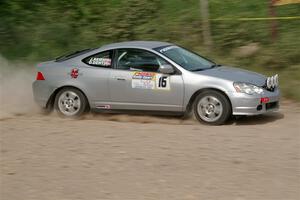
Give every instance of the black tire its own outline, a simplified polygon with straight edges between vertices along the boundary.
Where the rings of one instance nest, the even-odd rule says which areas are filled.
[[[220,92],[213,90],[207,90],[205,91],[200,93],[196,98],[194,102],[193,109],[195,116],[199,122],[211,125],[222,125],[228,120],[232,113],[231,103],[230,102],[226,96]],[[204,103],[207,102],[207,104]]]
[[[54,109],[53,110],[54,106],[54,104],[55,96],[54,99],[52,95],[46,105],[46,107],[40,109],[40,113],[44,115],[48,115],[52,113]]]
[[[88,111],[89,106],[88,103],[87,99],[83,93],[79,90],[75,88],[70,87],[66,87],[66,88],[61,89],[57,94],[55,98],[54,105],[54,107],[57,112],[60,116],[73,118],[77,118],[81,116]],[[67,110],[72,106],[74,111],[75,112],[71,112],[71,109],[70,109],[69,114]],[[67,104],[65,103],[67,100]]]

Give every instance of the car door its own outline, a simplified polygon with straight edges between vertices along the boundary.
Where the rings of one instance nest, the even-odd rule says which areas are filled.
[[[183,96],[184,90],[182,77],[180,73],[166,74],[159,73],[159,69],[160,65],[169,64],[169,63],[157,55],[149,51],[141,49],[117,49],[115,53],[114,62],[114,69],[110,75],[109,84],[109,89],[111,101],[111,105],[113,109],[122,109],[145,110],[170,111],[182,111],[183,105]]]
[[[83,59],[84,66],[79,73],[82,73],[82,78],[80,82],[82,84],[80,88],[85,88],[86,95],[87,95],[91,105],[91,107],[101,108],[108,104],[102,102],[110,102],[109,90],[109,86],[108,86],[110,74],[112,70],[112,64],[113,50],[106,51],[100,52],[90,56]]]

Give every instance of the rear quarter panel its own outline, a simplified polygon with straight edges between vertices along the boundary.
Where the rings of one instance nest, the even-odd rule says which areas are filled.
[[[72,59],[74,60],[70,60],[62,62],[56,62],[52,61],[38,64],[37,70],[43,73],[45,80],[43,81],[34,81],[33,85],[33,89],[34,97],[37,103],[43,107],[45,107],[47,102],[53,93],[59,88],[67,86],[75,87],[81,90],[87,97],[91,106],[94,100],[99,98],[105,101],[109,99],[107,88],[107,77],[109,77],[109,70],[100,68],[92,67],[85,64],[80,61]],[[72,69],[78,69],[78,76],[75,78],[71,76]]]

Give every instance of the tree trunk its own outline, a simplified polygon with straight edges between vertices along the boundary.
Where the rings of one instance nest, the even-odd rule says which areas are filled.
[[[209,14],[209,7],[208,0],[200,0],[201,13],[202,23],[202,29],[204,44],[207,48],[210,51],[212,48],[213,43],[212,40],[210,27]]]

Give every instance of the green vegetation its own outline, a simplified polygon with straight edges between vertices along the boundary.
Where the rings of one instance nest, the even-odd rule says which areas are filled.
[[[131,40],[159,40],[173,42],[194,50],[223,64],[237,66],[261,72],[267,75],[279,73],[282,87],[285,96],[295,99],[300,100],[300,20],[277,20],[278,36],[276,40],[272,40],[270,32],[271,21],[211,21],[214,48],[210,53],[203,46],[199,0],[90,0],[39,0],[35,1],[9,0],[0,0],[0,54],[8,59],[34,62],[51,59],[67,52],[85,48],[94,47],[113,42]],[[250,1],[236,0],[209,0],[211,18],[263,17],[268,17],[269,13],[268,6],[269,0],[254,0]],[[300,3],[276,7],[277,16],[300,16]],[[240,55],[238,47],[254,45],[255,51],[248,53],[246,48],[246,55]]]

